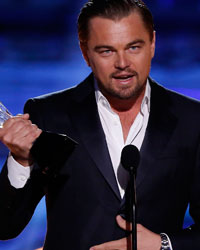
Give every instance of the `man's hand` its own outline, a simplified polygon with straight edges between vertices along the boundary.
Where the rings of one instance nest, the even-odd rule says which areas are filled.
[[[161,239],[159,235],[152,232],[140,224],[137,224],[137,249],[140,250],[160,250],[161,246]],[[119,240],[109,242],[90,248],[90,250],[131,250],[131,246],[130,243],[131,237],[127,238],[123,238]],[[121,216],[117,216],[116,219],[118,224],[122,229],[126,230],[130,230],[131,226],[129,222],[128,224]]]
[[[0,129],[0,139],[2,143],[6,145],[17,162],[18,161],[21,165],[25,166],[28,166],[32,164],[32,159],[30,154],[30,150],[33,144],[33,143],[36,139],[41,134],[42,130],[41,130],[29,120],[29,115],[27,114],[23,114],[25,115],[19,115],[15,117],[9,119],[3,124],[3,128]]]

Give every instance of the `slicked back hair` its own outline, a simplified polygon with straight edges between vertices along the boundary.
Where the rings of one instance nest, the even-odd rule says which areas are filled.
[[[151,12],[142,0],[88,0],[88,1],[82,8],[78,17],[78,23],[77,21],[78,30],[79,42],[86,45],[89,37],[89,22],[92,18],[96,17],[100,17],[109,19],[114,20],[119,20],[123,18],[128,16],[135,11],[140,15],[148,32],[149,32],[151,42],[153,38],[154,26],[153,18]]]

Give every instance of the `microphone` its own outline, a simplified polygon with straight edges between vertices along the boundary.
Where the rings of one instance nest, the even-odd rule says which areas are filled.
[[[140,155],[139,151],[136,146],[132,145],[128,145],[123,148],[121,155],[121,163],[124,168],[129,172],[130,176],[130,180],[125,193],[126,203],[127,215],[129,219],[132,223],[132,231],[131,229],[132,235],[130,244],[132,250],[137,250],[137,234],[136,209],[137,206],[136,201],[136,180],[135,182],[137,169],[140,161]]]
[[[128,171],[133,171],[136,175],[136,171],[140,161],[140,155],[139,151],[136,146],[132,145],[128,145],[123,148],[121,156],[121,162],[123,167]]]

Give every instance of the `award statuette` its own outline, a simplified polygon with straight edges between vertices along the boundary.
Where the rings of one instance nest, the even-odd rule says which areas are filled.
[[[4,127],[3,126],[3,123],[7,120],[12,117],[12,115],[2,103],[0,101],[0,128]]]
[[[74,150],[77,143],[66,135],[43,131],[40,135],[34,142],[32,147],[30,151],[32,156],[34,160],[38,165],[41,169],[43,174],[50,175],[51,175],[57,172]],[[0,128],[4,127],[3,126],[3,123],[10,118],[13,117],[12,115],[4,105],[0,102]]]

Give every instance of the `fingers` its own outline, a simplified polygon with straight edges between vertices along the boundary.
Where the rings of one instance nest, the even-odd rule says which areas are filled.
[[[17,117],[21,117],[20,118],[28,120],[30,116],[28,115],[30,114],[27,113],[23,114],[17,114],[16,118]]]
[[[143,225],[139,224],[137,224],[137,231],[140,232],[141,232],[146,229]]]
[[[128,238],[125,238],[121,239],[114,241],[107,242],[96,246],[94,246],[89,250],[127,250],[127,246],[129,245],[129,240]],[[119,214],[116,218],[117,223],[122,229],[130,231],[131,229],[131,223],[125,221]]]
[[[40,135],[42,131],[35,125],[31,123],[29,119],[29,115],[27,114],[23,114],[25,115],[19,115],[15,117],[9,119],[4,123],[3,127],[0,131],[0,138],[2,142],[6,145],[11,152],[12,154],[18,162],[23,161],[22,165],[29,165],[29,160],[31,159],[30,150],[32,146],[33,143],[36,139]]]
[[[116,218],[116,220],[118,224],[122,229],[126,230],[126,222],[119,214]]]
[[[118,215],[116,218],[117,224],[123,229],[127,231],[131,231],[132,230],[132,226],[131,223],[128,222],[121,217],[123,216]]]
[[[138,249],[160,249],[161,245],[161,240],[159,234],[156,234],[152,232],[140,224],[137,224],[137,241]],[[90,250],[128,250],[132,249],[131,246],[131,236],[127,237],[129,238],[124,238],[119,240],[107,242],[90,248]],[[116,220],[118,224],[122,229],[127,230],[127,224],[129,228],[130,226],[131,228],[131,223],[127,223],[121,216],[116,216]]]
[[[107,242],[93,247],[89,249],[92,250],[126,250],[127,248],[127,240],[128,239],[124,238],[119,240]]]
[[[130,222],[128,222],[125,220],[124,220],[122,216],[118,215],[116,218],[116,220],[119,226],[123,229],[127,231],[131,231],[132,230],[132,226]],[[142,224],[137,224],[137,231],[139,232],[145,229],[144,226],[140,225]]]
[[[26,144],[26,147],[30,149],[31,145],[35,139],[39,136],[40,132],[40,131],[37,126],[32,124],[30,120],[25,120],[16,118],[11,118],[10,121],[8,121],[3,129],[4,134],[3,132],[2,139],[3,143],[8,146],[8,147],[13,145],[14,146],[20,145],[23,146],[23,144]]]
[[[16,116],[11,118],[4,122],[3,127],[4,128],[9,128],[12,124],[18,120],[28,120],[29,118],[29,114],[25,114],[21,115],[23,114],[19,114]]]

